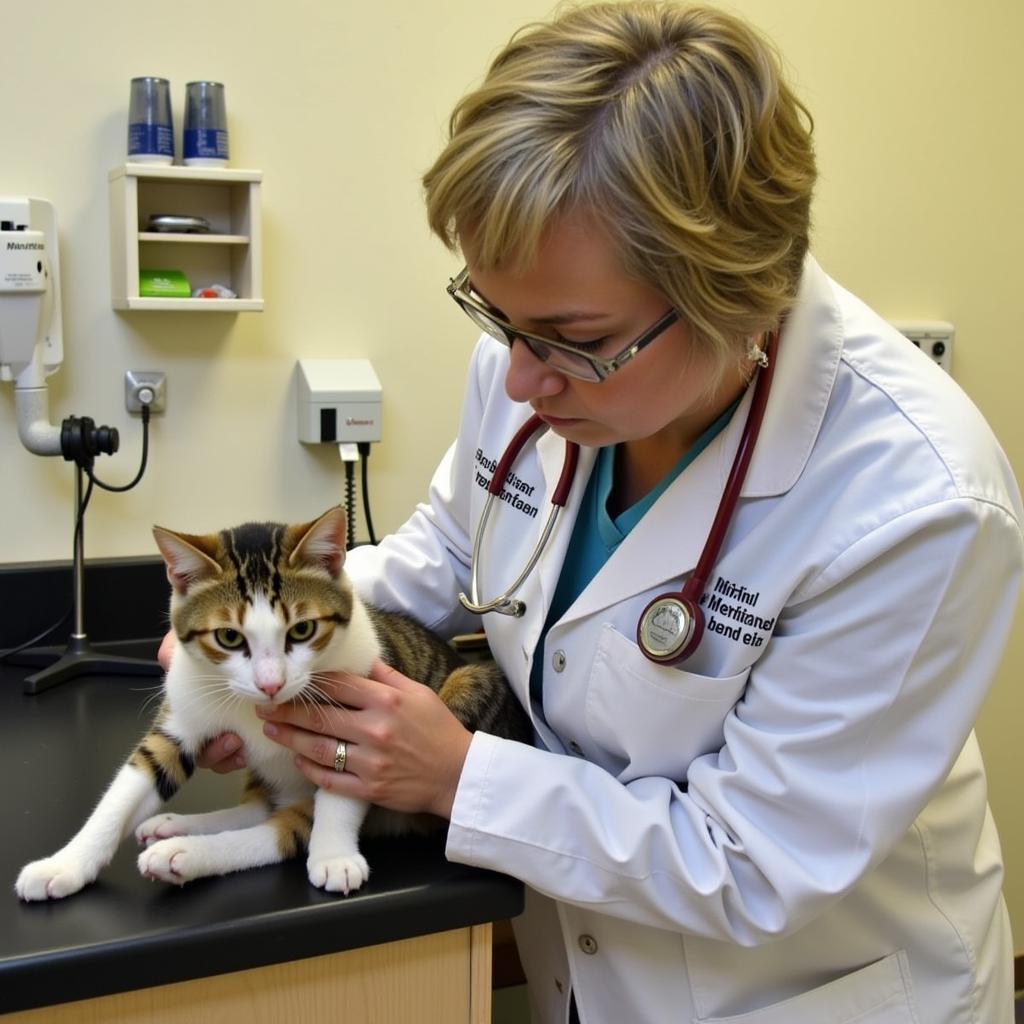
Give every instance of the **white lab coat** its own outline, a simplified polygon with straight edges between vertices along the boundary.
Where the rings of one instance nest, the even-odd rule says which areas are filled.
[[[912,1024],[1010,1024],[1012,939],[1001,893],[1001,856],[972,725],[1004,648],[1022,575],[1021,501],[1011,470],[978,411],[943,372],[808,259],[797,302],[782,336],[773,389],[737,512],[705,596],[708,628],[698,652],[681,668],[653,665],[634,642],[637,617],[651,598],[679,585],[703,547],[746,418],[749,392],[729,425],[661,497],[536,650],[594,452],[583,451],[569,503],[539,568],[521,589],[525,617],[484,616],[490,647],[526,706],[531,660],[544,659],[544,705],[536,748],[477,734],[461,777],[446,845],[449,859],[507,872],[528,883],[527,911],[515,925],[536,1022],[565,1022],[569,989],[574,987],[582,1024]],[[429,499],[397,534],[350,557],[350,571],[367,598],[404,608],[447,634],[475,627],[455,599],[468,585],[469,551],[493,463],[529,412],[503,394],[507,350],[482,338],[473,357],[459,436],[434,477]],[[480,594],[492,598],[522,568],[542,525],[565,445],[550,432],[523,453],[490,522]]]

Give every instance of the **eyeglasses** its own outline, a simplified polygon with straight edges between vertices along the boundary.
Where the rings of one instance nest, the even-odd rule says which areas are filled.
[[[464,268],[457,276],[449,281],[446,291],[465,313],[487,334],[511,348],[513,340],[521,340],[535,357],[568,376],[588,382],[601,382],[631,360],[665,330],[679,319],[679,314],[672,309],[612,358],[606,358],[583,351],[569,342],[553,340],[521,329],[504,320],[470,289],[468,268]]]

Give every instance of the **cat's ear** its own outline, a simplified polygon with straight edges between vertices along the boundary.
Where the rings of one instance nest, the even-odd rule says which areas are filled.
[[[298,539],[288,559],[288,564],[293,567],[307,565],[326,569],[332,578],[337,578],[344,562],[346,547],[346,512],[341,506],[334,506],[313,522],[292,528]]]
[[[215,560],[217,538],[181,534],[156,526],[152,530],[158,547],[167,565],[167,577],[177,593],[184,594],[195,583],[220,575],[223,569]]]

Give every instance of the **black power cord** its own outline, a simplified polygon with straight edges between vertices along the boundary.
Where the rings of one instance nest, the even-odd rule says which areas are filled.
[[[368,463],[371,447],[370,442],[363,441],[358,444],[361,460],[361,485],[363,502],[364,516],[369,537],[369,542],[375,546],[378,542],[374,532],[370,507],[368,481]]]
[[[364,513],[370,544],[376,545],[377,541],[373,526],[369,500],[367,463],[370,452],[370,442],[358,442],[358,446],[350,442],[339,445],[345,470],[346,550],[350,550],[358,544],[355,538],[356,499],[355,490],[354,463],[358,457],[361,461],[361,484]]]
[[[141,414],[143,431],[141,457],[140,465],[136,475],[129,483],[117,486],[107,484],[97,478],[92,471],[92,464],[90,460],[83,468],[89,480],[89,490],[83,501],[84,506],[88,501],[88,496],[93,484],[109,492],[121,493],[131,490],[141,481],[147,466],[148,459],[150,408],[149,404],[142,404]]]
[[[349,458],[344,461],[346,479],[345,484],[346,532],[346,550],[351,550],[355,545],[355,487],[354,464]]]
[[[11,648],[0,653],[0,663],[35,645],[46,638],[61,626],[71,617],[73,610],[73,605],[69,605],[61,617],[40,633],[15,647]]]

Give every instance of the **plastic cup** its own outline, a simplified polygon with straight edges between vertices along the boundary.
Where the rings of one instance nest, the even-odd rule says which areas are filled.
[[[191,166],[223,166],[228,162],[229,152],[224,87],[221,83],[209,81],[194,81],[186,84],[185,116],[183,138],[184,164]]]
[[[127,147],[128,161],[138,163],[171,164],[174,158],[173,129],[170,93],[170,83],[166,79],[146,76],[133,78],[131,82]]]

